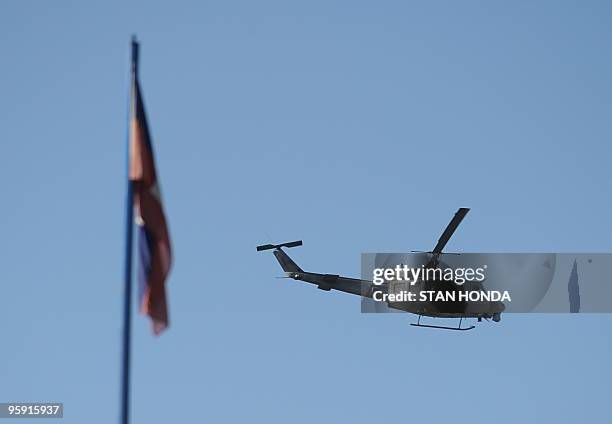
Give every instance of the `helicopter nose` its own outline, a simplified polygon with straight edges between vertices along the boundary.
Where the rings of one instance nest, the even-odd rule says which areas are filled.
[[[504,303],[500,302],[495,302],[494,306],[493,304],[493,309],[495,313],[500,313],[504,311],[506,307],[505,307]]]

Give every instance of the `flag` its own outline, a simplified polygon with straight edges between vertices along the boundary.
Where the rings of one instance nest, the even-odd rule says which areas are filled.
[[[164,211],[159,184],[155,167],[154,154],[141,92],[137,76],[134,71],[132,85],[129,148],[129,176],[132,186],[134,215],[138,236],[138,290],[141,313],[148,315],[152,321],[153,332],[158,336],[168,325],[168,311],[165,284],[170,270],[172,258],[169,233]]]
[[[570,313],[580,313],[580,294],[578,273],[577,262],[575,259],[568,284],[569,301],[570,309]]]

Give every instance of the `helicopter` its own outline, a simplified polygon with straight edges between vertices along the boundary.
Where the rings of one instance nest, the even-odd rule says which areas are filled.
[[[499,322],[506,305],[499,300],[471,301],[468,296],[454,296],[458,294],[484,290],[483,281],[471,281],[460,285],[453,281],[423,278],[410,282],[393,280],[375,283],[369,280],[346,277],[334,274],[324,274],[305,271],[292,260],[283,248],[291,248],[304,245],[302,240],[277,244],[265,244],[256,247],[257,252],[271,250],[285,273],[284,277],[313,284],[319,289],[326,291],[335,290],[376,300],[384,299],[386,307],[418,315],[417,322],[410,325],[418,327],[464,331],[473,329],[475,326],[462,327],[463,319],[475,318],[480,322],[484,319]],[[412,251],[416,258],[416,264],[425,270],[429,269],[434,270],[442,267],[449,268],[442,259],[442,255],[456,255],[456,253],[443,253],[444,248],[470,209],[466,208],[459,208],[441,235],[432,251]],[[459,318],[459,323],[457,327],[427,324],[421,324],[422,316],[437,318]],[[412,293],[418,301],[394,300],[400,293]],[[453,301],[439,301],[437,296],[430,296],[434,293],[444,293]],[[424,292],[431,295],[423,296]],[[393,266],[399,266],[394,261]]]

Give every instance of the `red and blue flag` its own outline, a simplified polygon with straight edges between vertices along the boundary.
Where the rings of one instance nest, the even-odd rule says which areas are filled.
[[[129,148],[129,176],[132,186],[135,219],[138,235],[138,290],[141,313],[148,315],[152,321],[153,332],[158,336],[168,325],[168,309],[165,285],[170,269],[172,260],[171,243],[155,166],[154,154],[143,101],[138,80],[134,75],[132,95]]]

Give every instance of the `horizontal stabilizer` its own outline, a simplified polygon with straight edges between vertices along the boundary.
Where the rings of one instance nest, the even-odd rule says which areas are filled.
[[[290,248],[295,247],[302,246],[302,240],[298,240],[298,241],[289,242],[275,245],[273,244],[268,244],[257,246],[257,251],[261,251],[275,249],[280,249],[281,247],[285,247]]]

